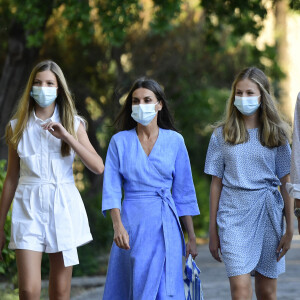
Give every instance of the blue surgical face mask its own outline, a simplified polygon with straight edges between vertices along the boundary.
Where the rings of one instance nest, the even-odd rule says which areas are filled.
[[[154,104],[145,104],[133,105],[132,108],[132,112],[131,117],[137,122],[145,126],[146,126],[153,120],[157,113],[157,111],[155,111],[155,105],[159,103],[158,102]]]
[[[260,104],[259,100],[258,102],[260,96],[246,97],[235,96],[235,99],[234,104],[239,111],[244,115],[249,116],[255,113],[258,108],[259,108]]]
[[[38,105],[42,107],[46,107],[50,105],[54,102],[57,97],[57,88],[55,87],[44,87],[32,86],[32,90],[30,94],[37,103]]]

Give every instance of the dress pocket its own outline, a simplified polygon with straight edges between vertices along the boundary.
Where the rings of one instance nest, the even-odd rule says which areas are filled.
[[[35,154],[33,155],[20,157],[20,168],[22,171],[22,176],[35,176],[40,177],[40,156],[39,154]]]
[[[74,158],[72,155],[62,157],[60,153],[51,153],[50,155],[52,174],[53,178],[54,176],[55,181],[59,181],[73,178],[73,171],[72,166]]]

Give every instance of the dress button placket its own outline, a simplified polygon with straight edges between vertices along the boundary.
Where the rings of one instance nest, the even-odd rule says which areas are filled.
[[[48,133],[45,129],[41,129],[41,154],[40,152],[41,158],[41,179],[47,181],[48,179],[48,172],[49,174],[48,168],[48,164],[49,160],[48,156]],[[44,223],[48,223],[49,219],[49,204],[50,206],[49,199],[49,189],[48,185],[43,185],[42,183],[42,218]]]

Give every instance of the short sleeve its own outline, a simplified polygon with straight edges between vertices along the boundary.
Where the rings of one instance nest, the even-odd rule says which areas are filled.
[[[118,151],[116,142],[113,136],[110,142],[107,153],[105,164],[104,176],[102,196],[102,212],[105,217],[106,211],[115,208],[119,208],[121,211],[122,187],[122,177],[119,171],[120,165]]]
[[[275,166],[276,170],[275,169],[276,175],[279,179],[280,179],[285,176],[285,175],[290,174],[291,158],[291,149],[289,144],[287,142],[286,144],[278,147],[277,150],[275,162]]]
[[[74,128],[76,133],[79,127],[80,123],[84,126],[84,127],[86,131],[87,126],[86,125],[86,121],[81,117],[77,115],[75,115],[74,120]]]
[[[192,216],[200,214],[197,201],[191,170],[190,162],[188,154],[183,138],[181,137],[175,163],[175,171],[173,175],[172,195],[174,200],[178,215],[179,216],[183,216],[188,215]]]
[[[219,178],[223,178],[225,165],[222,146],[221,146],[217,135],[219,134],[216,130],[212,135],[210,141],[207,152],[206,156],[205,167],[204,172],[207,174],[219,177]]]

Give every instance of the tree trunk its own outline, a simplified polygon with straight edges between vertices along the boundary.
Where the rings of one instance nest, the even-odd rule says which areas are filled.
[[[15,22],[11,27],[9,36],[8,47],[8,51],[4,65],[2,75],[0,81],[0,155],[0,159],[7,159],[7,146],[4,137],[6,125],[10,119],[21,95],[29,76],[30,71],[38,56],[38,49],[34,48],[28,49],[26,47],[26,40],[24,31],[22,25]]]
[[[280,108],[282,112],[286,115],[288,119],[291,119],[291,115],[290,113],[292,110],[291,103],[289,97],[289,71],[287,67],[289,63],[287,39],[287,21],[288,5],[289,5],[287,0],[276,1],[275,8],[275,31],[276,45],[277,55],[280,67],[286,76],[279,84],[279,90]]]

